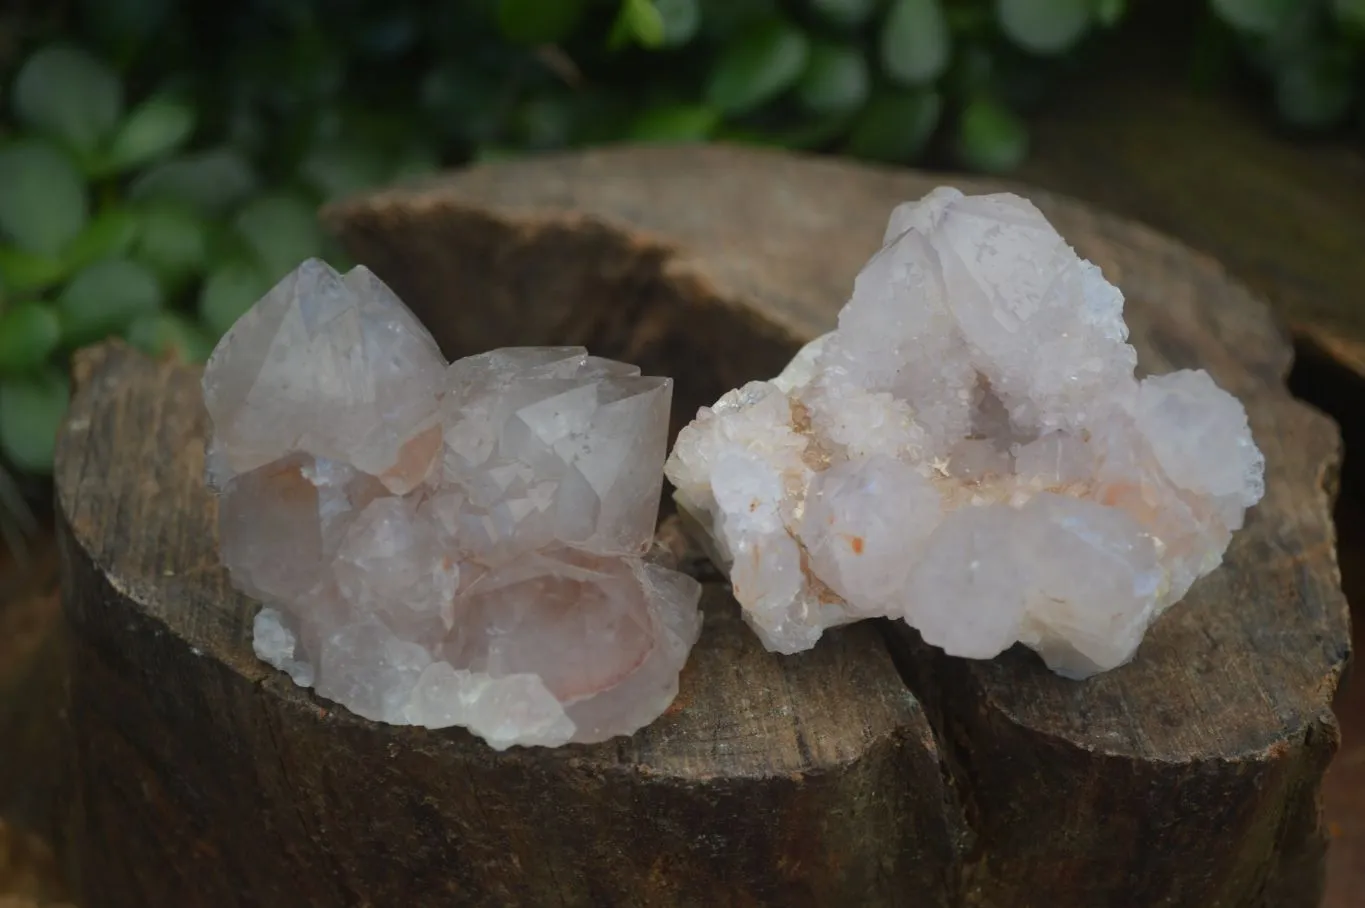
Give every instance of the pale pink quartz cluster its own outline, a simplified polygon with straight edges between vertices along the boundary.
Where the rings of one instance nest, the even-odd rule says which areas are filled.
[[[316,260],[305,263],[262,298],[223,338],[207,364],[202,387],[213,430],[207,469],[209,485],[219,493],[221,553],[235,587],[267,604],[254,619],[254,648],[260,658],[361,716],[390,723],[466,727],[494,747],[592,742],[635,731],[661,714],[676,695],[679,673],[700,630],[699,584],[642,557],[651,545],[661,489],[672,381],[572,348],[508,348],[447,364],[432,337],[388,288],[363,266],[343,275]]]
[[[874,616],[901,618],[949,654],[986,659],[1019,642],[1035,649],[1055,672],[1080,679],[1131,659],[1152,620],[1219,564],[1233,533],[1263,493],[1263,458],[1253,442],[1243,406],[1200,369],[1137,379],[1119,290],[1074,252],[1031,203],[1009,194],[968,197],[947,187],[893,211],[882,248],[863,268],[834,331],[804,348],[781,377],[731,391],[683,430],[665,467],[680,505],[731,579],[746,618],[770,649],[788,653],[810,648],[828,627]]]

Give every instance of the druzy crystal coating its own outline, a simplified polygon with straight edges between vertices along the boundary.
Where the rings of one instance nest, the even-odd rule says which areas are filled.
[[[970,197],[946,186],[893,210],[882,247],[860,272],[834,331],[814,341],[773,381],[752,382],[723,396],[683,430],[665,467],[679,505],[692,518],[713,556],[728,573],[747,620],[769,649],[789,653],[810,648],[828,627],[876,616],[903,619],[950,655],[988,659],[1019,641],[1037,651],[1055,672],[1080,679],[1131,660],[1151,622],[1219,564],[1234,532],[1263,493],[1264,464],[1241,404],[1201,369],[1137,378],[1119,290],[1069,246],[1032,203],[1008,193]]]
[[[206,366],[202,388],[212,427],[206,478],[219,497],[221,554],[234,586],[265,603],[253,622],[256,655],[366,719],[431,727],[464,726],[496,748],[598,741],[634,731],[656,718],[675,697],[681,669],[700,631],[699,584],[648,559],[659,502],[672,386],[667,378],[643,377],[637,367],[588,355],[584,348],[505,348],[447,363],[433,339],[392,291],[362,266],[343,275],[312,259],[271,289],[222,339]]]

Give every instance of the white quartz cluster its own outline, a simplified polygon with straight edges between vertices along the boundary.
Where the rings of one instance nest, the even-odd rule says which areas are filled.
[[[944,187],[892,213],[882,248],[859,273],[836,330],[805,347],[780,378],[731,391],[683,430],[665,467],[681,508],[695,520],[715,559],[728,571],[746,618],[769,649],[789,653],[810,648],[828,627],[877,615],[903,619],[948,654],[988,659],[1019,641],[1032,648],[1058,673],[1080,679],[1130,660],[1151,621],[1217,565],[1249,507],[1263,495],[1263,460],[1251,437],[1244,408],[1200,369],[1136,379],[1120,291],[1073,251],[1030,202],[1009,194],[970,197]]]
[[[257,656],[361,716],[398,724],[466,727],[495,747],[592,742],[632,732],[656,718],[676,696],[679,673],[700,630],[699,584],[642,557],[652,543],[666,442],[672,382],[573,348],[509,348],[446,363],[432,338],[394,294],[364,267],[342,276],[323,263],[310,260],[274,288],[227,333],[207,364],[202,387],[213,430],[207,468],[209,485],[220,493],[220,545],[233,585],[268,604],[255,618],[254,644]]]

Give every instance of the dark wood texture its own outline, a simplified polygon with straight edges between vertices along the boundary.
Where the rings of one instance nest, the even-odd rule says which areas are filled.
[[[1365,830],[1365,674],[1357,664],[1339,691],[1334,707],[1342,725],[1342,746],[1328,771],[1324,784],[1325,814],[1329,839],[1326,908],[1356,908],[1365,898]],[[1343,527],[1343,575],[1349,575],[1346,586],[1353,610],[1353,646],[1358,653],[1365,644],[1365,509],[1358,504],[1352,509],[1350,529]]]
[[[68,848],[79,857],[88,905],[432,904],[1291,906],[1316,904],[1322,882],[1321,775],[1338,739],[1329,704],[1349,649],[1329,515],[1338,440],[1330,421],[1291,399],[1282,385],[1289,349],[1264,310],[1212,262],[1150,231],[1057,198],[1039,198],[1061,231],[1128,291],[1133,332],[1147,368],[1203,364],[1246,402],[1270,467],[1269,494],[1233,547],[1228,564],[1157,625],[1134,664],[1082,685],[1057,679],[1020,652],[986,664],[940,658],[897,629],[870,624],[841,630],[802,657],[771,656],[756,645],[719,585],[708,586],[707,624],[673,711],[636,737],[596,746],[493,754],[463,733],[378,727],[311,697],[253,660],[247,640],[253,605],[228,589],[214,553],[213,504],[200,484],[205,423],[192,372],[110,347],[86,356],[71,419],[58,448],[58,482],[65,606],[72,625],[72,714],[82,791]],[[507,343],[581,342],[677,378],[676,422],[735,383],[772,374],[801,341],[828,327],[893,203],[923,194],[934,177],[761,152],[714,148],[607,151],[490,167],[333,209],[328,218],[353,253],[399,290],[452,354]]]
[[[0,908],[73,908],[65,899],[64,889],[52,851],[42,839],[0,819]]]
[[[61,717],[64,694],[64,659],[57,588],[57,551],[51,527],[43,527],[22,559],[9,552],[0,551],[0,816],[47,836],[52,835],[61,784],[61,755],[63,747]]]
[[[72,908],[63,902],[65,894],[58,866],[45,839],[53,834],[63,780],[61,707],[64,699],[64,654],[61,648],[60,611],[56,590],[57,568],[56,545],[49,526],[41,529],[22,558],[0,548],[0,908]]]
[[[1365,398],[1365,377],[1339,362],[1315,355],[1311,348],[1296,361],[1289,385],[1296,395],[1314,402],[1335,418],[1341,426],[1345,451],[1341,474],[1341,488],[1335,512],[1343,589],[1352,609],[1353,647],[1357,655],[1365,645],[1365,414],[1359,405]],[[1359,908],[1365,899],[1365,674],[1357,658],[1337,692],[1333,708],[1341,723],[1342,743],[1325,777],[1323,791],[1329,842],[1326,898],[1322,908]]]

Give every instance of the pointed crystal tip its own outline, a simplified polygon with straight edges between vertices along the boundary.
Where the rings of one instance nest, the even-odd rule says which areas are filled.
[[[342,276],[322,261],[308,260],[265,295],[222,339],[206,368],[202,387],[213,430],[206,467],[210,486],[220,494],[220,545],[233,585],[268,604],[255,621],[257,656],[360,715],[385,722],[466,727],[495,747],[596,741],[637,730],[666,709],[700,625],[697,582],[640,560],[653,536],[661,485],[672,382],[574,347],[499,349],[447,365],[432,337],[388,287],[362,266]]]

